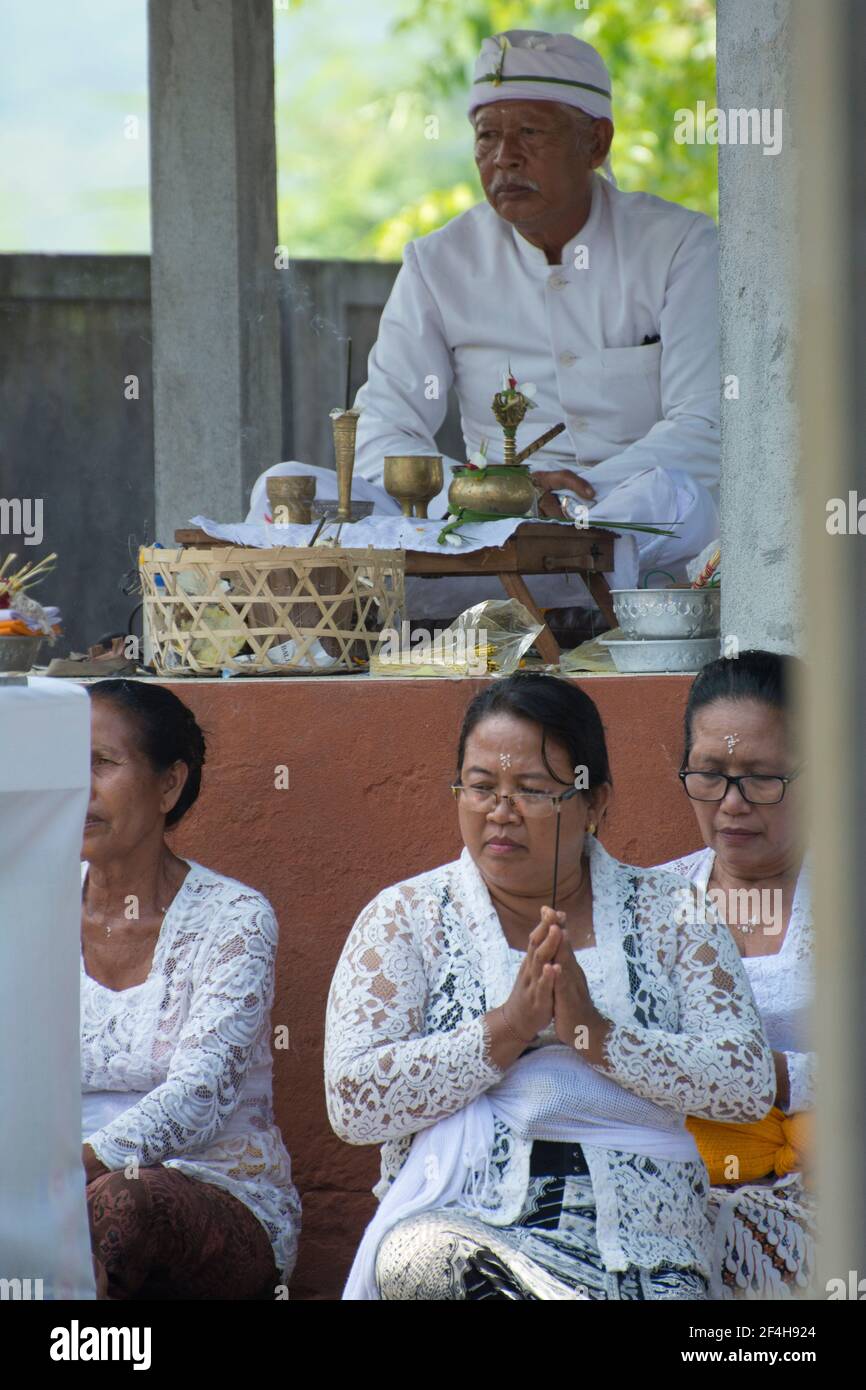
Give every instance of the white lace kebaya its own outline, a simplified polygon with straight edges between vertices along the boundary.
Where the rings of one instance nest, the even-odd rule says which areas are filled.
[[[189,860],[190,870],[163,919],[147,981],[117,992],[88,976],[81,958],[81,1040],[83,1139],[111,1171],[125,1168],[134,1158],[141,1166],[159,1164],[228,1190],[252,1211],[268,1233],[280,1278],[287,1280],[295,1263],[301,1206],[292,1181],[290,1159],[273,1118],[270,1024],[278,930],[272,907],[259,892]]]
[[[809,1017],[813,992],[814,931],[811,914],[810,875],[805,862],[798,876],[789,922],[779,951],[774,954],[742,957],[742,962],[772,1048],[785,1054],[789,1078],[789,1103],[784,1109],[790,1114],[814,1108],[816,1054],[809,1047]],[[664,870],[679,874],[691,881],[702,895],[706,895],[716,853],[707,848],[660,866]]]
[[[355,1144],[382,1143],[382,1177],[374,1192],[382,1198],[405,1161],[414,1135],[464,1107],[501,1080],[505,1073],[492,1064],[484,1013],[506,1001],[518,968],[479,870],[465,848],[460,859],[384,890],[359,916],[344,947],[329,993],[325,1053],[328,1113],[336,1134]],[[594,1004],[613,1024],[602,1071],[629,1091],[673,1112],[741,1122],[762,1118],[774,1103],[775,1081],[772,1057],[736,948],[726,928],[699,918],[681,925],[684,881],[662,871],[628,867],[613,859],[592,836],[587,836],[596,949],[580,955]],[[584,1148],[596,1200],[598,1244],[606,1269],[680,1267],[710,1275],[712,1241],[707,1212],[708,1180],[702,1162],[658,1158],[586,1144]],[[497,1117],[485,1191],[484,1220],[503,1227],[516,1220],[527,1190],[531,1144]],[[479,1172],[468,1183],[476,1191],[483,1181]],[[557,1041],[547,1029],[538,1045]]]

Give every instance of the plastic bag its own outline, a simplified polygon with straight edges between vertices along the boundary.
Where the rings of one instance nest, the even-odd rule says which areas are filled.
[[[385,629],[379,646],[370,663],[370,674],[376,676],[479,676],[488,674],[507,675],[513,673],[543,627],[519,601],[512,599],[484,601],[466,610],[446,629],[431,633],[418,628],[409,638],[409,623],[403,623],[401,634]]]

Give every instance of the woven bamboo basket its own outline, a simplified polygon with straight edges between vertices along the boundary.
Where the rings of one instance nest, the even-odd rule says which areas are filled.
[[[148,546],[139,552],[146,636],[159,675],[215,675],[225,670],[246,674],[313,675],[366,669],[382,628],[397,624],[404,599],[404,554],[399,551],[344,549],[333,547],[260,549],[229,546],[167,550]],[[290,641],[295,646],[288,659],[273,662],[266,653]]]

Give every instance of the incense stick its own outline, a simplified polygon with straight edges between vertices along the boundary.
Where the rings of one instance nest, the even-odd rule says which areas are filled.
[[[560,830],[561,816],[557,807],[555,846],[553,877],[553,884],[551,906],[555,911],[556,906],[558,879],[558,870],[559,850]]]
[[[721,553],[720,548],[717,548],[712,555],[702,571],[693,582],[691,586],[694,589],[701,589],[706,585],[714,573],[720,562],[721,558]]]
[[[559,423],[539,437],[517,455],[514,460],[515,464],[520,464],[567,428],[564,423]]]

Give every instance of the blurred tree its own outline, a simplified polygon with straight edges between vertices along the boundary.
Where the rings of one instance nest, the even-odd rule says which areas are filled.
[[[644,190],[717,216],[717,148],[709,145],[679,145],[674,142],[675,111],[715,98],[715,0],[591,0],[586,9],[557,0],[378,0],[390,13],[392,42],[388,54],[339,50],[340,35],[331,30],[334,57],[282,99],[278,81],[278,126],[292,129],[291,151],[281,151],[280,221],[289,229],[292,254],[398,260],[406,241],[435,229],[481,199],[465,105],[472,66],[483,38],[509,27],[570,31],[597,47],[611,70],[616,131],[612,155],[617,184],[625,190]],[[295,17],[306,12],[309,0],[296,0]]]

